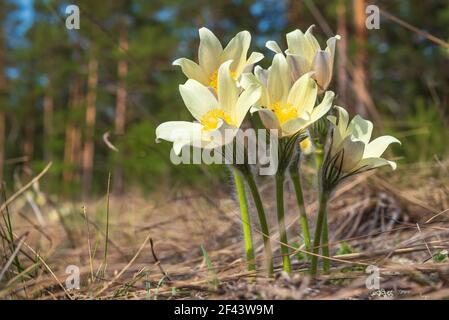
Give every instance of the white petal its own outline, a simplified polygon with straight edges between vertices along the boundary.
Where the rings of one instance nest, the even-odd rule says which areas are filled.
[[[208,77],[207,77],[202,69],[198,64],[193,61],[186,58],[181,58],[174,61],[173,64],[181,67],[182,71],[186,76],[187,78],[196,80],[205,85],[208,85],[209,81]]]
[[[380,157],[391,143],[397,143],[401,144],[399,140],[395,137],[386,135],[387,136],[382,136],[377,138],[370,142],[367,146],[364,154],[364,158],[379,157]]]
[[[257,52],[252,52],[248,59],[247,59],[246,63],[247,67],[253,65],[258,62],[262,60],[264,57],[265,56],[261,53]]]
[[[233,61],[227,61],[220,66],[218,74],[218,101],[220,105],[224,110],[228,114],[235,120],[235,108],[239,92],[236,82],[232,77],[230,73],[230,66]]]
[[[235,72],[237,78],[242,73],[246,65],[247,55],[251,40],[251,34],[247,31],[242,31],[237,34],[229,43],[223,51],[222,61],[233,60],[233,62],[231,65],[231,71]]]
[[[274,112],[271,110],[267,108],[262,108],[252,107],[250,111],[251,113],[258,112],[258,113],[263,124],[265,128],[269,130],[272,129],[281,130],[281,127],[279,122]]]
[[[312,73],[307,73],[298,79],[294,84],[290,91],[288,98],[288,102],[293,105],[297,109],[299,118],[306,113],[311,113],[315,104],[317,96],[317,86],[315,82],[312,78]]]
[[[248,111],[251,107],[257,103],[261,96],[262,91],[260,85],[252,85],[246,89],[240,96],[237,101],[235,109],[235,116],[234,120],[238,128],[243,121]]]
[[[196,120],[201,120],[201,117],[208,111],[212,109],[216,109],[220,108],[217,100],[211,91],[206,87],[201,84],[195,80],[189,79],[184,85],[180,85],[179,88],[180,93],[186,106],[190,112]]]
[[[298,118],[290,120],[289,120],[282,125],[282,136],[289,136],[299,132],[300,131],[304,130],[311,124],[311,120],[310,116],[307,112],[303,117],[304,118]]]
[[[286,35],[289,52],[293,54],[301,54],[310,64],[314,58],[317,51],[321,49],[315,37],[313,36],[312,31],[315,25],[311,25],[304,35],[299,29],[289,33]]]
[[[220,64],[220,58],[223,51],[222,46],[220,42],[214,34],[208,29],[203,27],[199,30],[200,42],[198,54],[199,64],[209,78],[218,68]]]
[[[348,127],[348,131],[352,133],[354,136],[362,141],[366,144],[368,144],[369,140],[370,140],[373,128],[373,123],[370,121],[363,118],[359,115],[356,115],[351,121]]]
[[[330,68],[330,55],[327,51],[319,50],[315,56],[312,69],[315,71],[314,77],[320,89],[324,91],[328,86],[332,78],[332,71]]]
[[[198,123],[189,122],[183,121],[171,121],[160,124],[156,129],[156,142],[163,140],[174,142],[173,148],[178,155],[184,145],[194,144],[194,141],[198,141],[201,137],[201,130],[202,126]]]
[[[323,99],[319,105],[314,108],[311,114],[311,118],[312,122],[316,121],[328,113],[332,106],[333,100],[335,96],[334,92],[330,91],[326,91],[325,95]]]
[[[363,142],[356,139],[352,136],[347,136],[344,140],[341,145],[337,150],[344,150],[343,157],[344,157],[343,162],[342,170],[348,173],[358,168],[358,165],[362,158],[364,153],[365,145]]]
[[[295,54],[287,53],[287,61],[291,71],[293,81],[295,81],[300,78],[300,77],[306,73],[311,71],[312,69],[312,65],[300,54]]]
[[[276,53],[282,53],[282,51],[280,47],[279,46],[276,41],[267,41],[266,43],[266,47],[272,51]]]
[[[370,169],[377,168],[383,166],[388,165],[393,169],[391,170],[395,170],[397,166],[396,162],[392,161],[383,158],[379,158],[373,157],[375,158],[368,158],[362,159],[358,165],[359,168],[364,167],[366,167],[366,169]]]
[[[254,74],[263,86],[268,86],[268,74],[269,74],[268,70],[266,70],[260,67],[261,66],[256,66],[254,70]]]
[[[270,103],[274,103],[284,101],[286,101],[290,87],[290,78],[288,77],[289,71],[288,65],[285,58],[282,54],[275,54],[273,61],[268,77],[268,91],[270,99]]]

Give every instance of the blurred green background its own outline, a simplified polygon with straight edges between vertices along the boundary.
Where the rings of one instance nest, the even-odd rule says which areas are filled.
[[[163,183],[174,187],[187,185],[208,187],[227,178],[225,170],[217,166],[174,166],[169,162],[170,143],[155,144],[155,128],[159,123],[169,120],[192,120],[178,93],[178,85],[185,81],[184,74],[170,63],[179,56],[197,60],[198,28],[206,25],[226,44],[233,35],[242,30],[249,30],[253,36],[252,51],[264,52],[265,58],[261,64],[267,68],[273,55],[264,47],[266,40],[275,40],[285,48],[285,33],[298,28],[304,31],[312,24],[316,24],[315,33],[324,47],[326,38],[337,33],[343,37],[337,49],[333,81],[330,88],[338,94],[338,103],[373,120],[383,133],[395,134],[404,144],[392,150],[400,164],[439,160],[447,156],[449,88],[449,55],[447,47],[432,40],[430,34],[447,43],[449,39],[449,4],[447,0],[433,1],[411,0],[366,1],[362,0],[241,0],[211,1],[159,0],[71,1],[39,0],[0,0],[0,178],[11,189],[35,174],[52,160],[53,166],[41,187],[49,192],[68,197],[88,197],[105,193],[109,172],[113,173],[113,189],[119,194],[137,188],[149,192]],[[365,7],[373,3],[381,9],[379,29],[368,30],[365,26]],[[65,9],[71,3],[80,7],[80,30],[67,30]],[[108,147],[103,138],[105,134],[119,152]]]

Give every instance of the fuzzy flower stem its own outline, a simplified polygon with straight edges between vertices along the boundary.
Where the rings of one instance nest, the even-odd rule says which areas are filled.
[[[263,237],[267,273],[269,277],[273,277],[274,268],[273,265],[273,258],[270,240],[270,234],[267,221],[265,212],[258,189],[253,176],[249,168],[244,168],[242,172],[247,182],[250,189],[257,212]]]
[[[313,253],[310,270],[312,276],[317,276],[318,256],[315,255],[319,253],[321,239],[322,239],[323,228],[325,220],[327,208],[327,204],[329,196],[327,191],[320,190],[319,199],[319,205],[317,221],[313,245]]]
[[[328,227],[327,210],[326,210],[323,222],[322,241],[322,252],[323,256],[328,257],[330,256],[328,241]],[[315,160],[316,168],[317,172],[321,172],[321,168],[323,160],[324,150],[323,145],[317,141],[315,151]],[[323,269],[324,273],[328,273],[330,269],[330,260],[324,258],[323,265]],[[320,183],[319,174],[317,174],[318,180],[318,186]]]
[[[304,241],[306,251],[309,251],[311,247],[310,232],[309,233],[308,221],[303,194],[300,175],[299,173],[300,157],[299,151],[290,167],[290,176],[292,180],[294,186],[296,198],[299,210],[300,220]]]
[[[242,221],[243,232],[245,248],[247,264],[247,270],[252,271],[256,270],[254,249],[251,226],[251,221],[250,217],[248,204],[246,196],[245,189],[244,181],[242,175],[238,170],[234,168],[233,170],[234,179],[240,206],[241,217]]]
[[[284,202],[284,194],[283,196],[284,190],[284,174],[279,172],[276,176],[276,192],[277,214],[279,231],[280,235],[281,247],[281,252],[283,260],[283,270],[289,274],[291,274],[291,264],[289,254],[288,242],[286,229],[285,225]]]

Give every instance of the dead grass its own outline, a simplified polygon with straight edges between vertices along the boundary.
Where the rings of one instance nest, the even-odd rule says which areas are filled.
[[[267,184],[264,189],[266,209],[270,214],[277,269],[276,279],[267,279],[262,269],[262,239],[256,228],[254,235],[257,245],[259,272],[251,274],[246,271],[243,258],[240,220],[236,205],[229,197],[229,190],[216,190],[207,195],[191,190],[177,195],[169,191],[143,196],[132,194],[121,197],[111,197],[108,227],[106,219],[107,197],[94,202],[54,205],[49,197],[40,206],[46,225],[41,225],[28,206],[10,200],[8,206],[11,217],[16,255],[11,252],[11,244],[3,239],[0,260],[0,271],[5,270],[0,283],[0,299],[386,299],[440,299],[449,297],[449,261],[438,253],[448,249],[449,231],[448,219],[449,209],[448,162],[434,163],[402,166],[397,172],[370,174],[358,177],[340,188],[332,204],[329,219],[331,232],[332,272],[315,280],[310,279],[304,271],[307,263],[303,260],[293,259],[296,272],[291,278],[280,272],[279,246],[275,228],[274,203],[269,197],[271,185]],[[287,222],[291,243],[300,242],[297,212],[292,192],[288,192],[287,207]],[[66,290],[66,268],[70,265],[78,265],[81,275],[80,290]],[[364,272],[367,265],[374,265],[380,268],[380,290],[368,290],[365,284],[368,274]],[[308,213],[313,217],[316,206],[314,194],[306,193]],[[207,251],[213,270],[208,264],[201,251],[201,244]],[[19,259],[20,267],[11,261]],[[109,241],[105,247],[106,233]],[[436,256],[443,261],[436,262]]]

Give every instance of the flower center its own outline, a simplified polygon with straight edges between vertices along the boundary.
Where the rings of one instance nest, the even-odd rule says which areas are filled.
[[[308,137],[304,139],[300,142],[300,146],[301,150],[306,151],[311,147],[311,141],[309,137]]]
[[[231,117],[222,110],[220,109],[212,109],[208,111],[201,117],[200,122],[203,126],[203,130],[209,131],[215,129],[218,125],[218,120],[221,119],[230,125],[234,125],[234,123]]]
[[[292,104],[288,103],[283,104],[279,101],[272,104],[271,104],[270,108],[275,114],[281,124],[282,124],[290,120],[297,118],[297,111],[296,109]]]
[[[213,88],[216,93],[218,90],[218,70],[217,70],[211,75],[210,79],[209,86]],[[236,77],[237,75],[235,71],[232,71],[230,72],[232,79],[236,80]]]

